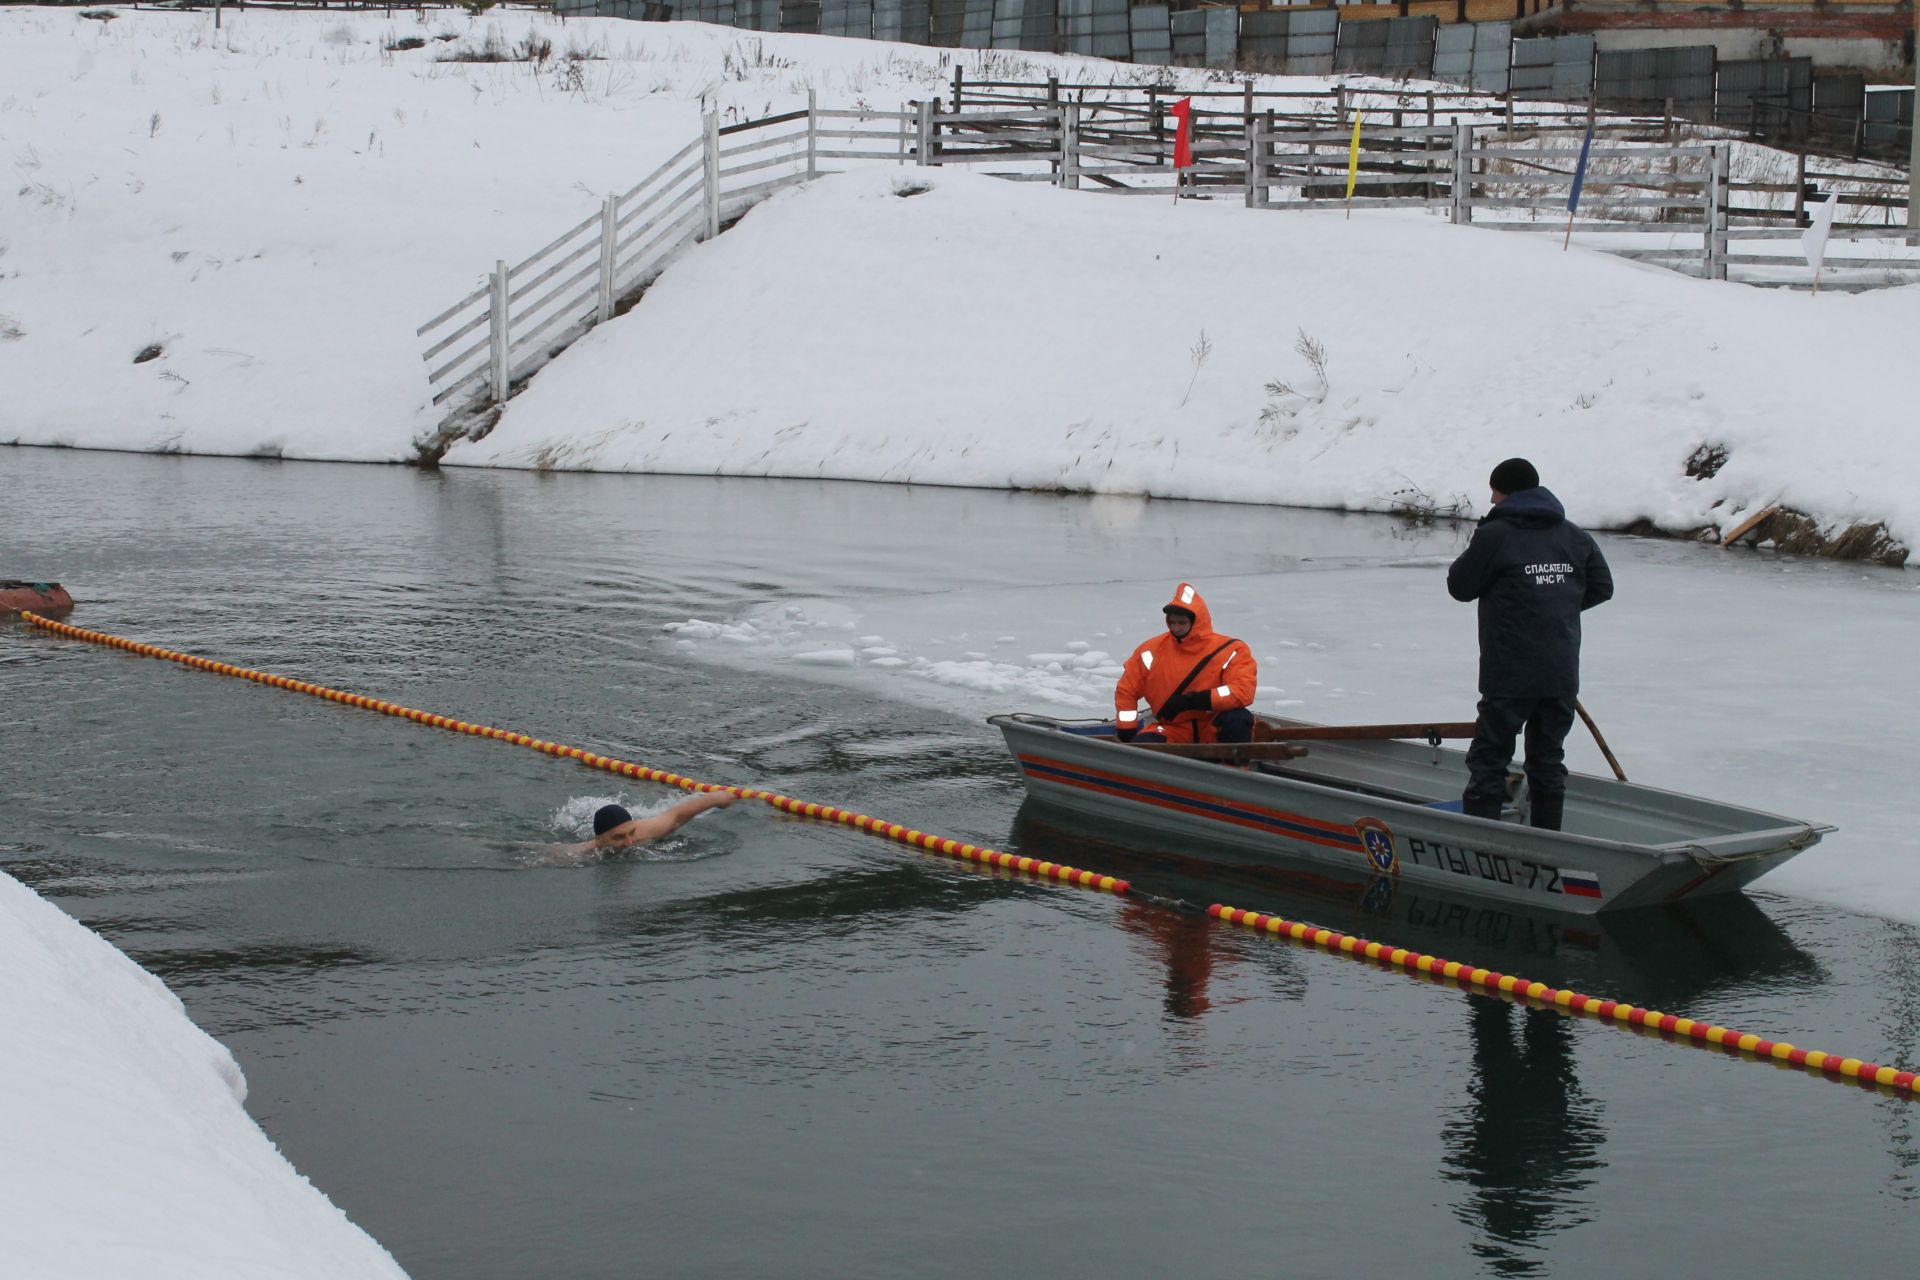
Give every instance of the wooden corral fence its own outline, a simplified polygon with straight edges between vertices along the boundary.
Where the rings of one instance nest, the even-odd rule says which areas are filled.
[[[1586,119],[1474,115],[1464,103],[1418,100],[1399,119],[1360,100],[1317,113],[1258,109],[1249,90],[1227,109],[1195,99],[1194,167],[1175,173],[1171,130],[1161,115],[1172,96],[1151,86],[1092,97],[1033,85],[1027,98],[967,85],[958,111],[932,99],[891,110],[808,109],[722,127],[714,114],[703,117],[703,133],[638,183],[517,264],[501,260],[479,288],[420,327],[443,441],[484,428],[488,410],[588,329],[619,314],[676,257],[779,189],[857,164],[971,165],[1003,178],[1120,195],[1238,200],[1260,210],[1345,207],[1351,125],[1337,109],[1364,111],[1353,207],[1443,210],[1452,223],[1567,235],[1566,203],[1579,160]],[[1570,228],[1585,246],[1718,280],[1805,286],[1810,275],[1794,241],[1819,175],[1799,174],[1797,184],[1733,182],[1729,140],[1682,140],[1667,121],[1613,119],[1596,128],[1580,208]],[[1920,280],[1920,263],[1895,188],[1848,177],[1828,259],[1826,288],[1857,289]]]

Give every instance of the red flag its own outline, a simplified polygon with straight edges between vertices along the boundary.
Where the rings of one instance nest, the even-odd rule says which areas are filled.
[[[1184,98],[1172,104],[1171,111],[1176,119],[1176,133],[1174,147],[1174,166],[1176,170],[1194,166],[1191,142],[1192,106],[1190,98]]]

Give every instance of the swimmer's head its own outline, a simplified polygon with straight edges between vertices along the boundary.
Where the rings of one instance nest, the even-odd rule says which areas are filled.
[[[618,804],[608,804],[597,809],[593,818],[593,830],[596,838],[632,820],[632,816],[626,808]]]

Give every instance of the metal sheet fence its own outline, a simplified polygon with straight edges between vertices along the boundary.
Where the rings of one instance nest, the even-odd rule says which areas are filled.
[[[1783,87],[1777,60],[1717,64],[1711,46],[1596,51],[1592,35],[1514,38],[1512,21],[1462,22],[1442,26],[1432,15],[1341,21],[1339,7],[1307,8],[1308,0],[1246,12],[1222,3],[1174,12],[1166,3],[1130,4],[1128,0],[637,0],[552,0],[555,13],[655,20],[694,19],[750,29],[852,36],[948,47],[1072,53],[1140,63],[1305,75],[1350,71],[1393,78],[1431,76],[1481,92],[1530,101],[1584,102],[1592,95],[1613,108],[1653,113],[1671,108],[1681,118],[1755,128],[1758,136],[1819,145],[1845,153],[1904,158],[1887,118],[1869,118],[1851,77],[1837,76],[1819,104],[1812,101],[1812,82],[1790,58]]]
[[[1240,22],[1240,59],[1243,66],[1284,75],[1327,75],[1333,72],[1339,21],[1336,9],[1302,9],[1243,13]]]
[[[1339,24],[1334,69],[1393,77],[1424,75],[1432,70],[1438,19],[1431,17],[1407,17]]]
[[[1515,97],[1535,99],[1585,100],[1594,85],[1595,38],[1586,34],[1554,37],[1514,39],[1511,46],[1510,88]]]
[[[1874,149],[1897,155],[1911,147],[1911,129],[1915,106],[1913,89],[1897,90],[1878,90],[1864,95],[1863,110],[1863,132],[1865,144]]]
[[[1152,65],[1169,65],[1172,57],[1170,10],[1166,4],[1135,5],[1128,11],[1131,58],[1136,63]]]
[[[930,42],[931,18],[929,0],[874,0],[873,26],[875,39],[907,43],[926,44]]]
[[[867,39],[873,36],[873,0],[822,0],[820,16],[820,33],[826,35]]]
[[[1508,90],[1512,23],[1492,22],[1472,24],[1456,24],[1440,28],[1436,33],[1433,60],[1434,79],[1465,85],[1481,92],[1503,94]]]
[[[1595,95],[1602,103],[1643,111],[1660,110],[1668,100],[1686,115],[1705,115],[1714,104],[1716,51],[1712,45],[1636,50],[1601,50],[1596,57],[1594,76]]]

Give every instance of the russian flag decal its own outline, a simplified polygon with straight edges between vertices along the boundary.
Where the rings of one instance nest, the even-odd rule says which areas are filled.
[[[1561,883],[1564,891],[1567,895],[1598,899],[1603,896],[1597,875],[1593,872],[1563,868],[1560,873]]]

